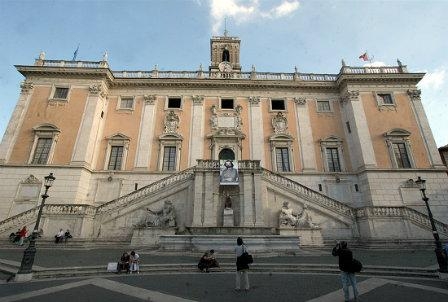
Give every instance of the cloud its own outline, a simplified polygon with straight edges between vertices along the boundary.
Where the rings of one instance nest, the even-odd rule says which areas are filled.
[[[420,89],[430,90],[431,89],[437,90],[438,89],[444,84],[445,80],[446,69],[444,68],[440,68],[432,72],[427,72],[423,79],[421,81],[418,85]]]
[[[299,0],[285,0],[280,4],[265,11],[260,8],[259,0],[212,0],[210,6],[210,13],[213,25],[212,28],[213,34],[218,34],[223,25],[225,17],[231,17],[238,24],[249,22],[253,20],[268,19],[274,19],[287,16],[291,14],[299,8]]]

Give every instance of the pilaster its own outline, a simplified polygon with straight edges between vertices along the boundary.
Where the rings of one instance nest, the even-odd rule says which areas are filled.
[[[204,108],[203,103],[205,97],[196,95],[192,97],[193,101],[193,108],[191,117],[190,128],[190,138],[189,159],[188,166],[192,166],[196,165],[196,159],[203,159],[204,141],[205,142],[203,124],[204,126]]]
[[[155,108],[156,96],[152,95],[144,95],[144,106],[141,117],[139,134],[138,143],[135,162],[135,170],[148,170],[151,156],[151,150],[154,133],[154,124]]]
[[[434,168],[445,168],[443,164],[436,144],[431,130],[429,124],[428,120],[421,101],[421,91],[416,89],[417,90],[408,90],[407,92],[411,101],[411,106],[415,115],[422,138],[424,142],[425,148],[428,154],[428,158],[430,162],[430,165]]]
[[[316,171],[317,165],[315,155],[315,148],[313,140],[312,129],[309,115],[309,111],[307,103],[305,98],[294,98],[297,118],[298,122],[299,132],[300,157],[302,161],[303,172],[310,171]]]
[[[24,119],[29,106],[30,100],[33,90],[33,83],[28,81],[24,81],[21,85],[21,93],[5,132],[2,141],[0,145],[0,164],[7,163],[11,155],[14,145],[16,141]]]
[[[103,106],[106,96],[105,88],[100,84],[98,84],[89,86],[89,95],[86,102],[82,119],[78,133],[71,162],[70,164],[78,166],[92,167],[93,163],[93,156],[95,149],[97,146],[97,140],[101,138],[97,137],[101,131],[100,127],[101,123],[100,113]]]
[[[352,165],[354,170],[366,167],[376,167],[377,165],[374,151],[367,120],[362,102],[359,98],[359,91],[347,91],[341,100],[342,106],[342,110],[346,120],[342,122],[348,121],[351,125],[351,133],[346,132],[349,144],[349,148],[351,151],[350,156],[352,159]]]
[[[250,141],[250,158],[254,160],[260,160],[261,165],[264,166],[265,162],[264,143],[264,139],[262,113],[260,105],[260,97],[249,97],[249,115],[250,127],[249,129],[250,133],[249,137]]]
[[[255,210],[253,186],[253,179],[251,173],[244,172],[243,177],[243,200],[241,212],[241,225],[245,227],[254,227],[254,210]]]

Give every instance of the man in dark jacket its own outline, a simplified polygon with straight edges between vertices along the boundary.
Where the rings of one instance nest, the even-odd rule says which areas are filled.
[[[351,285],[353,289],[354,297],[354,301],[358,301],[358,293],[356,279],[354,272],[352,270],[353,255],[351,250],[348,249],[346,241],[341,241],[336,244],[332,251],[332,256],[339,256],[339,268],[341,271],[341,280],[343,288],[344,295],[345,301],[349,301],[349,286]]]

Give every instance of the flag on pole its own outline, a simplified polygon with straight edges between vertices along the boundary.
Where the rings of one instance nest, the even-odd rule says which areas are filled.
[[[363,53],[363,54],[359,56],[359,60],[360,59],[364,61],[369,61],[369,58],[367,52]]]
[[[79,47],[79,43],[73,55],[73,57],[72,61],[75,61],[78,53]]]

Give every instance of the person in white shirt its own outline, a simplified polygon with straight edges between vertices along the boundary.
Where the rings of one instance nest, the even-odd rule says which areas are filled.
[[[58,243],[63,242],[64,234],[65,234],[62,228],[60,230],[55,237],[55,243]]]
[[[241,257],[244,252],[247,252],[247,247],[245,246],[241,237],[237,237],[237,244],[235,248],[236,262],[236,266],[237,270],[236,273],[236,283],[235,290],[239,291],[241,288],[241,276],[243,277],[244,287],[245,290],[248,291],[250,287],[249,283],[248,272],[249,268],[248,264],[244,261],[242,257]]]
[[[133,272],[137,272],[135,273],[139,274],[139,256],[135,251],[131,251],[130,258],[130,268],[129,268],[131,275]]]

